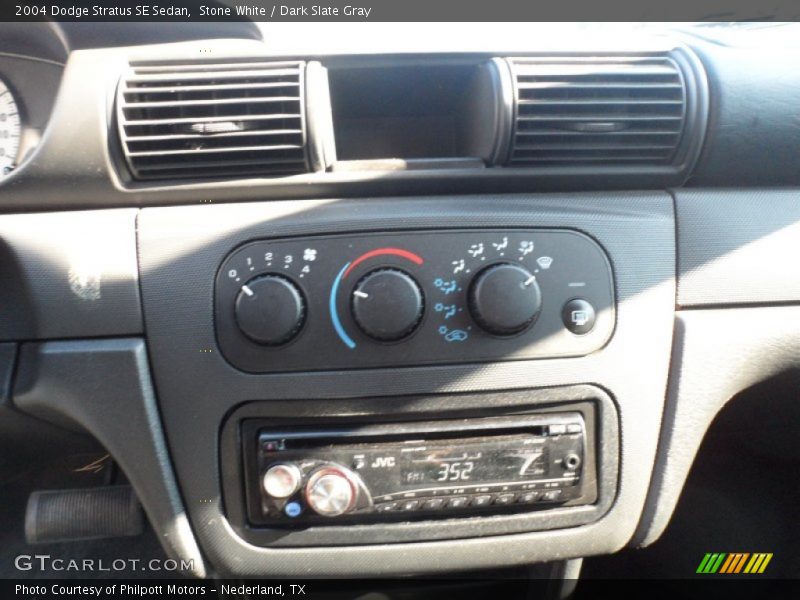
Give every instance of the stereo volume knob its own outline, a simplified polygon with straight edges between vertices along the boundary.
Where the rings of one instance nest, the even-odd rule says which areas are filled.
[[[492,334],[501,336],[512,335],[522,332],[534,322],[541,308],[541,292],[534,275],[529,271],[521,266],[509,263],[499,263],[486,268],[477,275],[471,285],[469,292],[469,305],[471,314],[480,327]]]
[[[318,514],[323,516],[334,517],[347,513],[355,506],[358,496],[358,486],[355,475],[346,468],[337,466],[327,466],[320,468],[312,473],[305,488],[305,495],[308,506]]]
[[[235,315],[238,326],[247,337],[261,345],[274,346],[286,343],[295,337],[302,327],[305,319],[305,302],[302,292],[290,279],[281,275],[265,275],[251,280],[241,287],[235,303]]]
[[[415,330],[421,319],[424,307],[423,295],[416,281],[407,273],[399,269],[383,268],[372,271],[359,280],[352,294],[352,314],[360,329],[371,338],[381,341],[396,341],[408,336]]]

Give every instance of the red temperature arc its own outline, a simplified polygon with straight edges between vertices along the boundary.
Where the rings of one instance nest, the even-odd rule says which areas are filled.
[[[386,255],[390,255],[399,256],[419,265],[423,264],[423,259],[418,255],[403,249],[389,247],[391,248],[381,248],[370,251],[360,256],[349,265],[343,274],[342,279],[346,278],[351,271],[358,265],[364,261],[377,256]]]

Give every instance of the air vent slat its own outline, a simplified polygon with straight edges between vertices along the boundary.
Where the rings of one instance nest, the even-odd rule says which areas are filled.
[[[589,145],[581,145],[569,144],[566,151],[601,150],[672,150],[672,145],[645,144],[643,145],[627,145],[623,146],[611,144]],[[563,149],[566,144],[554,143],[548,143],[544,144],[521,144],[516,146],[517,151],[536,150],[553,150],[555,151]]]
[[[515,136],[570,136],[593,137],[602,136],[602,139],[613,138],[617,136],[676,136],[680,134],[680,131],[670,130],[634,129],[630,129],[622,131],[618,131],[598,133],[587,131],[547,130],[530,129],[517,131]]]
[[[302,145],[283,144],[285,145],[267,146],[238,146],[218,148],[199,148],[189,149],[130,152],[128,156],[136,157],[183,155],[236,152],[253,151],[279,151],[293,149],[302,149]]]
[[[682,141],[686,122],[686,85],[683,74],[677,63],[668,54],[643,56],[630,55],[602,56],[560,56],[510,59],[515,88],[515,114],[512,144],[507,164],[514,166],[556,165],[577,166],[581,164],[594,165],[638,164],[661,165],[671,164]]]
[[[123,89],[124,94],[132,96],[155,93],[173,93],[196,92],[216,92],[226,90],[251,90],[285,88],[295,88],[299,87],[299,83],[295,82],[264,82],[262,83],[242,83],[220,84],[180,85],[161,86],[161,85],[127,89]]]
[[[127,89],[139,89],[144,85],[151,83],[176,82],[183,82],[189,80],[205,81],[210,80],[235,80],[268,79],[290,76],[294,77],[300,74],[300,69],[276,69],[267,71],[268,67],[263,70],[247,70],[252,68],[248,65],[243,65],[239,68],[232,67],[230,71],[223,70],[205,71],[177,71],[140,75],[136,74],[126,79],[125,84]]]
[[[302,67],[302,63],[291,61],[254,61],[238,62],[207,62],[185,63],[179,64],[180,72],[185,73],[203,73],[211,71],[230,70],[243,71],[249,69],[269,69],[272,74],[280,69],[287,69],[296,70]],[[176,71],[176,63],[169,62],[164,64],[140,64],[136,65],[136,74],[141,75],[149,73],[159,73],[163,72],[172,73]]]
[[[640,121],[683,121],[683,116],[664,116],[656,115],[650,116],[597,114],[595,115],[565,115],[561,116],[557,115],[522,115],[518,117],[518,121],[565,121],[576,122],[605,120],[612,119],[617,122]]]
[[[152,135],[142,135],[126,136],[125,139],[129,143],[187,139],[190,140],[205,140],[221,138],[250,136],[302,135],[302,129],[278,129],[274,130],[248,130],[229,132],[217,133],[212,136],[197,134]]]
[[[277,176],[310,171],[304,110],[304,62],[225,61],[146,65],[133,65],[120,83],[117,100],[120,140],[133,176],[138,179],[262,176]]]
[[[279,96],[277,97],[253,97],[249,98],[245,97],[203,100],[182,100],[178,98],[171,101],[143,102],[138,102],[134,105],[125,106],[125,110],[140,110],[148,108],[175,107],[175,108],[197,106],[233,104],[250,104],[248,105],[264,103],[298,101],[297,96]]]
[[[561,100],[541,99],[520,99],[519,105],[554,106],[587,105],[592,106],[598,105],[627,106],[637,106],[641,105],[654,106],[666,105],[683,106],[683,102],[679,100],[637,99],[607,99],[588,98],[584,99],[565,99]]]
[[[301,118],[301,113],[287,113],[285,114],[274,114],[244,115],[240,114],[227,116],[174,118],[152,119],[145,119],[127,120],[125,124],[130,126],[145,125],[178,124],[183,123],[208,123],[238,121],[256,121],[280,119],[292,119]]]
[[[288,170],[294,170],[290,166],[302,164],[302,159],[293,159],[289,158],[280,160],[276,160],[261,158],[253,158],[251,159],[213,160],[207,160],[202,163],[203,168],[210,167],[236,167],[247,166],[251,167],[258,166],[268,169],[277,170],[284,172]],[[146,166],[144,172],[154,172],[168,170],[175,170],[183,168],[183,162],[178,162],[161,161]]]
[[[577,82],[566,80],[535,82],[526,83],[522,82],[518,83],[519,90],[534,90],[558,87],[568,87],[575,90],[612,89],[622,89],[626,90],[633,89],[677,90],[681,90],[682,86],[678,84],[639,82],[611,82],[597,83]]]
[[[593,76],[614,77],[618,76],[629,77],[633,73],[640,77],[661,77],[670,78],[675,76],[675,71],[666,65],[635,65],[629,64],[607,65],[599,65],[583,64],[577,65],[569,63],[551,63],[538,65],[522,66],[518,67],[518,73],[520,77],[538,77],[555,76],[559,77],[570,76]]]

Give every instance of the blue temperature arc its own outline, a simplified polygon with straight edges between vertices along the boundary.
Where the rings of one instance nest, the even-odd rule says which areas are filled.
[[[356,344],[345,331],[341,323],[336,306],[336,299],[340,283],[344,275],[351,263],[347,262],[342,268],[336,277],[331,288],[329,300],[329,310],[334,328],[341,339],[350,349],[354,349]]]

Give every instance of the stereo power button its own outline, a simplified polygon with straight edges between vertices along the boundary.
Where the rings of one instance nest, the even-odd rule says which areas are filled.
[[[301,483],[302,475],[298,467],[293,464],[278,464],[269,468],[263,476],[263,487],[265,492],[271,497],[280,499],[287,498],[296,492],[299,488]]]

